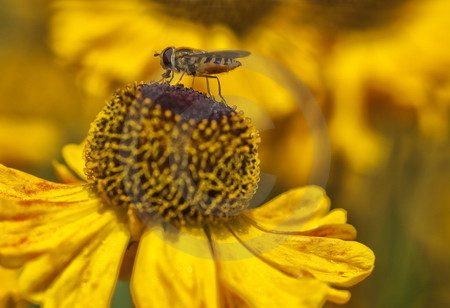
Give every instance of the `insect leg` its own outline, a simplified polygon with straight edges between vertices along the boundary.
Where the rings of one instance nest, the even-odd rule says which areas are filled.
[[[192,81],[191,88],[195,87],[194,86],[195,76],[192,77]]]
[[[171,75],[171,77],[169,81],[168,80],[168,84],[170,84],[174,78],[174,73],[172,70]]]
[[[170,69],[168,70],[161,75],[162,78],[161,79],[156,82],[159,83],[165,79],[169,78],[171,74],[171,70]]]
[[[210,76],[211,78],[215,78],[217,80],[218,86],[218,93],[224,103],[226,102],[224,98],[221,93],[221,87],[219,78],[216,76]]]
[[[207,90],[207,92],[211,98],[211,94],[209,84],[209,80],[210,79],[206,78]]]
[[[205,75],[200,75],[200,77],[202,77],[206,78],[207,83],[207,87],[208,93],[211,97],[211,95],[209,87],[209,78],[213,78],[217,80],[218,84],[218,93],[223,102],[226,103],[226,101],[222,95],[221,92],[221,87],[219,79],[217,76]]]
[[[183,72],[180,78],[176,84],[177,85],[180,83],[185,73],[186,72]]]

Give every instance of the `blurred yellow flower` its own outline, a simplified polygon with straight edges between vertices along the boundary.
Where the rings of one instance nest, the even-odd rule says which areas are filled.
[[[167,4],[157,1],[142,1],[138,0],[109,2],[105,1],[92,2],[83,0],[69,1],[54,1],[53,8],[55,12],[51,21],[51,42],[53,49],[60,58],[79,67],[81,80],[88,92],[101,96],[108,95],[116,86],[135,80],[159,80],[162,71],[158,60],[152,55],[170,46],[184,46],[207,50],[228,49],[246,49],[265,55],[268,50],[267,38],[259,37],[257,33],[247,38],[243,36],[242,29],[230,29],[227,17],[214,21],[214,15],[226,14],[232,20],[238,15],[249,19],[262,12],[253,5],[243,2],[225,1],[221,3],[204,3],[200,6],[190,7],[188,3],[177,1]],[[245,71],[234,73],[232,79],[226,75],[221,77],[225,95],[244,97],[263,106],[275,115],[287,114],[297,107],[290,94],[283,90],[282,85],[274,83],[270,76],[262,76],[260,72]],[[190,12],[197,16],[209,16],[213,21],[207,24],[202,18],[183,18],[172,9],[186,5],[186,12]],[[260,2],[259,8],[273,6],[274,0]],[[278,49],[269,55],[281,53],[283,46],[272,45]],[[195,86],[204,89],[204,83],[197,82]],[[255,27],[249,25],[248,32]],[[270,102],[269,97],[277,103]],[[244,25],[235,25],[239,28]]]
[[[29,3],[25,1],[5,0],[2,4],[1,14],[2,18],[0,49],[0,162],[16,168],[42,171],[44,164],[57,154],[67,136],[63,136],[62,132],[73,132],[70,128],[83,122],[80,111],[80,97],[81,91],[71,82],[73,78],[67,70],[63,70],[56,64],[49,48],[40,40],[47,27],[42,3]],[[60,100],[64,96],[64,103]],[[89,123],[93,117],[89,117]]]
[[[259,136],[251,121],[233,109],[186,88],[155,84],[135,84],[119,91],[92,124],[83,152],[85,162],[80,161],[81,147],[70,145],[63,153],[73,174],[65,167],[56,163],[58,173],[63,180],[75,184],[57,184],[2,166],[0,170],[0,263],[12,267],[24,266],[19,279],[20,288],[26,298],[49,307],[108,307],[118,276],[126,277],[128,268],[132,270],[132,295],[136,307],[172,306],[195,307],[238,306],[251,307],[279,306],[290,307],[319,307],[326,301],[344,303],[349,300],[350,292],[330,286],[347,287],[357,283],[369,275],[373,269],[374,255],[369,248],[353,240],[356,235],[355,229],[346,223],[346,212],[340,208],[329,212],[329,201],[321,188],[311,186],[290,190],[257,209],[247,210],[249,202],[255,192],[259,175],[259,161],[257,155]],[[88,180],[87,184],[75,179],[77,175]]]
[[[0,162],[13,166],[27,166],[44,162],[55,153],[55,150],[60,139],[60,134],[55,126],[49,122],[41,119],[16,117],[18,118],[0,116]]]
[[[434,0],[430,1],[413,1],[403,9],[399,18],[386,26],[367,31],[346,33],[337,41],[328,64],[327,74],[328,86],[333,94],[335,113],[330,126],[336,146],[347,154],[359,157],[365,153],[370,155],[365,162],[373,166],[389,147],[368,125],[373,117],[371,113],[383,116],[384,124],[389,120],[387,113],[392,113],[396,107],[406,115],[412,111],[418,120],[417,124],[425,136],[442,142],[448,138],[450,98],[450,78],[447,69],[450,65],[450,55],[444,46],[450,46],[450,32],[441,30],[450,27],[448,16],[450,9],[450,2],[443,0]],[[358,147],[352,147],[358,139]]]
[[[385,102],[392,106],[397,106],[406,111],[411,108],[416,112],[418,124],[426,135],[441,140],[447,135],[449,82],[446,68],[450,60],[445,48],[439,48],[449,44],[448,23],[449,2],[445,0],[398,2],[386,5],[377,1],[366,1],[359,3],[311,3],[299,1],[262,1],[257,5],[243,1],[203,1],[201,6],[195,1],[118,1],[111,3],[106,1],[60,0],[54,2],[54,13],[51,23],[51,41],[53,49],[63,59],[81,68],[81,78],[89,92],[103,95],[120,84],[135,80],[158,79],[161,70],[157,60],[151,56],[154,51],[159,51],[168,46],[186,46],[204,49],[244,49],[275,60],[304,81],[324,108],[330,123],[330,135],[334,153],[343,156],[352,168],[358,172],[366,172],[383,163],[390,150],[390,141],[385,139],[373,125],[372,109],[382,110]],[[233,78],[221,77],[225,94],[243,97],[259,104],[273,117],[277,118],[300,112],[291,93],[275,82],[278,71],[265,61],[249,57],[247,67],[268,67],[258,72],[249,69],[233,72]],[[296,182],[301,182],[309,170],[303,169]],[[290,144],[293,137],[287,133],[284,144]],[[294,153],[292,159],[302,154]]]
[[[201,6],[191,1],[116,1],[112,3],[107,1],[62,0],[54,2],[50,30],[52,48],[61,59],[79,69],[80,81],[89,93],[102,97],[109,94],[116,87],[134,80],[159,80],[162,72],[158,58],[152,57],[153,53],[158,52],[169,46],[186,46],[205,50],[240,49],[252,51],[253,56],[243,59],[244,65],[238,70],[220,76],[223,92],[231,106],[236,105],[250,116],[259,127],[270,128],[272,119],[280,119],[276,127],[281,127],[285,119],[295,113],[300,113],[297,89],[289,90],[284,86],[291,81],[283,72],[283,68],[299,74],[297,77],[316,89],[316,94],[323,96],[319,91],[321,80],[318,64],[321,60],[320,37],[309,27],[294,29],[299,10],[278,1],[266,0],[257,3],[242,1],[203,1]],[[279,160],[273,152],[273,144],[277,143],[283,146],[295,144],[297,151],[299,141],[310,137],[307,129],[298,132],[290,131],[282,135],[265,134],[265,142],[260,146],[265,158],[264,169],[274,170],[281,181],[291,180],[287,186],[303,184],[307,182],[311,166],[306,158],[317,154],[310,150],[307,154],[291,150],[282,154],[287,159]],[[197,79],[193,87],[205,93],[205,82]],[[184,82],[191,84],[189,78],[185,77]]]

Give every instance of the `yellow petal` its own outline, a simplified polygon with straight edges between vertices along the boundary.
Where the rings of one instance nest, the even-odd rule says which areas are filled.
[[[0,308],[11,308],[28,307],[27,303],[20,297],[19,293],[18,282],[17,284],[18,278],[19,270],[13,269],[7,269],[0,266]]]
[[[0,232],[1,236],[0,247],[0,263],[10,266],[20,266],[24,262],[35,257],[60,245],[63,241],[89,226],[99,218],[101,205],[97,199],[92,199],[89,193],[84,186],[57,184],[40,179],[13,169],[9,169],[0,165]]]
[[[47,213],[28,211],[22,211],[16,217],[0,217],[0,231],[2,235],[2,240],[0,243],[0,263],[10,266],[19,266],[24,262],[57,247],[68,238],[73,236],[85,228],[96,222],[99,217],[97,200],[91,200],[83,203],[55,202],[46,201],[42,203],[38,203],[38,206],[45,206],[54,207],[55,203],[68,205],[65,209]],[[2,200],[0,203],[0,210],[7,209],[11,209],[19,212],[23,208],[14,206],[18,203]],[[28,206],[30,209],[34,206]]]
[[[239,294],[245,300],[250,303],[249,307],[297,307],[301,308],[305,307],[321,307],[327,298],[329,289],[326,284],[315,279],[304,278],[300,279],[295,279],[285,275],[265,264],[256,257],[251,259],[228,261],[221,261],[219,264],[220,271],[219,272],[223,288],[230,289]]]
[[[250,251],[264,260],[268,263],[282,272],[293,277],[314,277],[322,281],[341,286],[350,286],[362,280],[370,274],[374,265],[374,254],[369,248],[357,242],[326,237],[310,236],[292,233],[290,234],[262,232],[249,224],[244,231],[238,224],[230,224],[230,228],[237,239]]]
[[[112,226],[116,226],[117,224],[115,213],[111,211],[105,211],[101,213],[90,214],[87,220],[81,219],[81,223],[77,224],[78,230],[72,233],[71,236],[64,239],[59,243],[59,246],[45,252],[45,254],[27,263],[25,268],[21,276],[21,283],[22,287],[26,292],[29,298],[35,301],[41,301],[40,293],[45,290],[48,286],[83,249],[84,247],[89,246],[91,242],[95,242],[98,237],[106,237],[104,230],[110,230]]]
[[[329,292],[327,297],[328,301],[330,301],[337,304],[343,304],[347,303],[350,299],[351,295],[349,291],[345,290],[341,290],[330,287],[329,288]]]
[[[321,217],[327,213],[329,208],[329,199],[327,198],[323,189],[316,186],[309,186],[290,190],[280,195],[258,208],[247,213],[245,215],[268,230],[273,229],[285,231],[298,231],[309,221],[317,217]]]
[[[65,242],[58,248],[26,265],[20,278],[20,285],[25,295],[31,300],[41,302],[47,307],[108,307],[117,280],[122,258],[127,246],[129,235],[125,228],[118,222],[114,213],[110,212],[104,212],[88,231],[80,228],[79,232]]]
[[[59,180],[63,183],[68,184],[80,184],[82,183],[72,172],[67,166],[56,161],[53,161],[52,164],[55,171],[57,175]]]
[[[213,260],[203,259],[191,255],[172,246],[169,238],[163,240],[152,231],[147,230],[142,237],[139,246],[132,278],[132,292],[135,305],[140,308],[151,307],[217,307],[217,295],[215,271],[215,264]],[[181,242],[185,241],[185,236],[181,233],[177,235],[177,242]],[[202,247],[208,250],[209,247]],[[207,242],[203,243],[207,246]]]
[[[63,156],[65,161],[70,168],[71,169],[83,180],[87,180],[84,172],[85,164],[83,157],[84,142],[80,144],[69,144],[65,146],[64,147],[62,151]]]
[[[277,230],[270,230],[259,224],[258,222],[254,221],[248,217],[243,216],[244,220],[250,225],[257,229],[261,232],[278,234],[291,235],[303,235],[308,236],[323,237],[336,238],[346,240],[352,240],[356,238],[356,229],[352,225],[343,223],[329,224],[321,224],[322,222],[326,222],[333,219],[328,219],[327,220],[328,216],[324,217],[324,219],[313,219],[311,223],[309,222],[304,225],[301,229],[306,231],[290,231],[275,229]],[[291,229],[294,229],[293,225]]]
[[[335,209],[323,216],[317,216],[306,223],[302,226],[302,230],[307,230],[315,228],[322,225],[335,224],[345,224],[347,220],[347,213],[345,210],[341,209]]]
[[[287,276],[276,269],[265,263],[255,256],[251,258],[240,259],[240,255],[235,255],[234,260],[228,261],[217,261],[218,265],[218,275],[222,293],[230,293],[234,295],[233,298],[241,301],[245,301],[244,307],[297,307],[302,308],[315,307],[321,307],[329,296],[330,290],[327,284],[311,277],[306,277],[297,279]],[[225,251],[228,247],[220,245],[216,242],[213,247],[216,258],[222,260],[231,256],[235,251]],[[228,301],[233,303],[233,299]]]
[[[346,240],[353,240],[356,236],[356,229],[352,225],[346,224],[330,224],[326,225],[322,225],[316,228],[305,231],[298,232],[297,235],[311,236],[318,237],[324,237],[341,239]]]
[[[79,199],[79,196],[72,197],[71,195],[78,191],[84,190],[78,186],[70,186],[63,184],[55,183],[41,179],[23,172],[10,168],[8,168],[0,164],[0,199],[32,200],[40,199],[41,200],[64,201],[70,201]]]

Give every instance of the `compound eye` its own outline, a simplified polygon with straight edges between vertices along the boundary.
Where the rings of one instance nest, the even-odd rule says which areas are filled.
[[[173,53],[173,48],[171,47],[167,48],[162,52],[162,61],[165,67],[171,67],[171,57]]]

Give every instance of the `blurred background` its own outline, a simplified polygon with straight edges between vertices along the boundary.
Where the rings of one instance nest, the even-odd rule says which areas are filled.
[[[450,307],[450,301],[450,73],[450,2],[446,0],[396,0],[392,1],[364,0],[305,1],[295,0],[94,0],[3,0],[0,11],[0,163],[55,181],[52,160],[61,160],[60,148],[65,144],[82,142],[90,123],[116,88],[131,82],[158,80],[163,71],[153,54],[169,46],[184,46],[207,50],[238,49],[251,51],[255,56],[243,59],[244,67],[221,77],[222,91],[229,105],[236,105],[252,118],[262,131],[261,159],[263,172],[271,175],[275,182],[262,182],[268,199],[289,188],[316,183],[327,190],[332,206],[347,209],[349,220],[358,230],[358,240],[373,249],[377,257],[375,272],[364,281],[351,289],[352,299],[345,307]],[[126,282],[120,282],[112,307],[132,307]],[[304,110],[312,106],[318,110],[325,123],[325,134],[317,134],[315,122]],[[197,78],[194,89],[205,91],[205,82]],[[191,79],[184,77],[183,84],[191,86]]]

